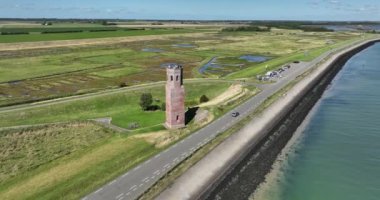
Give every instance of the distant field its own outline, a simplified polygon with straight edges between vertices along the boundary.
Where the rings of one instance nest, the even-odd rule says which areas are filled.
[[[164,92],[164,85],[153,87],[153,88],[138,90],[140,91],[127,92],[115,95],[98,97],[94,98],[44,107],[27,110],[20,112],[15,112],[0,114],[0,127],[15,126],[19,125],[58,122],[66,122],[70,121],[92,119],[97,118],[112,117],[112,123],[121,127],[127,128],[130,123],[137,123],[141,129],[162,124],[164,121],[165,115],[164,111],[159,110],[150,112],[146,112],[142,111],[139,105],[139,100],[141,93],[148,92],[152,94],[155,100],[154,105],[161,106],[165,99]],[[210,83],[193,83],[185,84],[186,98],[186,106],[193,106],[198,104],[200,96],[204,94],[208,97],[212,98],[226,90],[231,83],[215,82]]]
[[[221,33],[215,30],[200,34],[159,36],[144,40],[142,36],[138,41],[122,42],[116,44],[88,45],[73,47],[68,47],[0,52],[0,106],[17,103],[34,101],[96,91],[108,88],[165,80],[164,63],[178,63],[184,65],[184,78],[205,77],[253,78],[258,74],[264,72],[267,64],[271,69],[294,60],[309,60],[314,58],[330,48],[342,42],[361,37],[357,33],[321,33],[305,32],[294,30],[287,30],[273,29],[273,32],[243,32]],[[238,58],[244,55],[265,56],[270,59],[262,63],[249,62]],[[161,29],[148,31],[157,31],[161,33],[178,33],[184,31],[203,31],[201,30],[180,29],[172,30]],[[67,34],[103,34],[126,33],[131,31],[112,31],[110,32],[72,33]],[[205,69],[203,74],[198,69],[209,62],[212,58],[217,58],[212,67]],[[38,34],[33,36],[51,35],[49,34]],[[62,33],[50,34],[55,37]]]
[[[134,36],[155,35],[186,33],[202,32],[201,30],[193,29],[161,29],[139,30],[131,30],[127,29],[125,30],[110,31],[88,32],[89,31],[83,32],[61,33],[49,33],[43,34],[37,33],[14,35],[0,35],[0,43],[5,43],[28,42],[44,41],[65,40],[86,39],[99,38],[122,37]],[[96,28],[89,27],[91,28],[56,28],[53,31],[50,27],[51,32],[58,29],[69,30],[80,30],[84,29],[93,30],[99,30]],[[41,31],[41,28],[27,28],[33,31]],[[11,28],[11,30],[26,30],[19,28]]]

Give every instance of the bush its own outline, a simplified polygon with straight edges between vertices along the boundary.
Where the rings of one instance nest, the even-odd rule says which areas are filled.
[[[124,82],[123,82],[119,84],[119,87],[123,88],[121,87],[127,87],[128,85]]]
[[[210,101],[209,100],[209,99],[206,95],[202,95],[200,98],[199,102],[202,103]]]
[[[140,103],[139,103],[141,107],[144,111],[147,110],[148,110],[148,109],[151,105],[153,102],[153,98],[151,94],[152,93],[143,93],[140,98]]]
[[[29,32],[1,32],[1,35],[18,35],[25,34],[29,34]]]
[[[164,101],[161,105],[161,109],[162,111],[166,111],[166,103]]]
[[[230,28],[232,27],[222,29],[222,32],[237,32],[241,31],[250,32],[270,32],[271,30],[271,28],[269,27],[250,26],[241,26],[243,27]]]

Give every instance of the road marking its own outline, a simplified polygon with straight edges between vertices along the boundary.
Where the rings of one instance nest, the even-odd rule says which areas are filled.
[[[152,176],[151,179],[153,180],[155,177],[156,176]]]
[[[159,154],[158,154],[154,157],[157,158],[161,155]]]
[[[164,168],[166,168],[170,167],[170,164],[166,164],[165,166],[164,164]]]
[[[111,185],[117,181],[115,180],[114,180],[107,185]]]
[[[144,182],[150,179],[148,178],[150,177],[147,177],[142,180]]]
[[[121,200],[125,198],[123,197],[121,197],[116,200]]]
[[[130,194],[130,192],[128,192],[127,191],[126,196],[129,196]]]
[[[117,199],[123,196],[125,194],[123,193],[119,194],[117,197],[116,195],[116,199]]]
[[[129,173],[128,171],[127,173],[126,173],[123,175],[121,176],[123,177],[127,176]]]
[[[146,161],[145,164],[148,164],[151,160],[150,159]]]
[[[185,153],[180,154],[183,156],[181,157],[188,155]]]
[[[132,190],[135,191],[133,190],[138,188],[136,187],[138,186],[134,185],[128,190]]]
[[[134,171],[138,170],[141,166],[137,166],[133,171]]]
[[[176,157],[173,161],[175,162],[179,161],[178,157],[177,159]]]
[[[193,152],[197,149],[194,147],[190,149],[192,152]]]
[[[101,188],[96,191],[94,192],[97,193],[103,190],[103,188]]]
[[[143,183],[138,186],[140,187],[144,186],[143,185]]]
[[[159,175],[160,173],[159,169],[158,171],[157,169],[153,174]]]

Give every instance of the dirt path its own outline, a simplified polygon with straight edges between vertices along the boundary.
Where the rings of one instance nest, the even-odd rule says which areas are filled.
[[[245,91],[244,87],[240,84],[235,84],[233,85],[232,85],[224,92],[218,96],[209,101],[205,103],[200,104],[199,107],[203,107],[215,105],[222,103],[226,103],[227,102],[233,98],[240,94],[245,93]]]

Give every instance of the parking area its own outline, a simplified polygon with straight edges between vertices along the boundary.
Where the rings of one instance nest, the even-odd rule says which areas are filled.
[[[256,77],[259,81],[263,81],[276,82],[280,79],[290,74],[296,69],[305,67],[306,63],[307,62],[295,61],[294,62],[287,64],[284,65],[276,69],[277,70],[268,71],[264,74],[263,75],[259,75]]]

